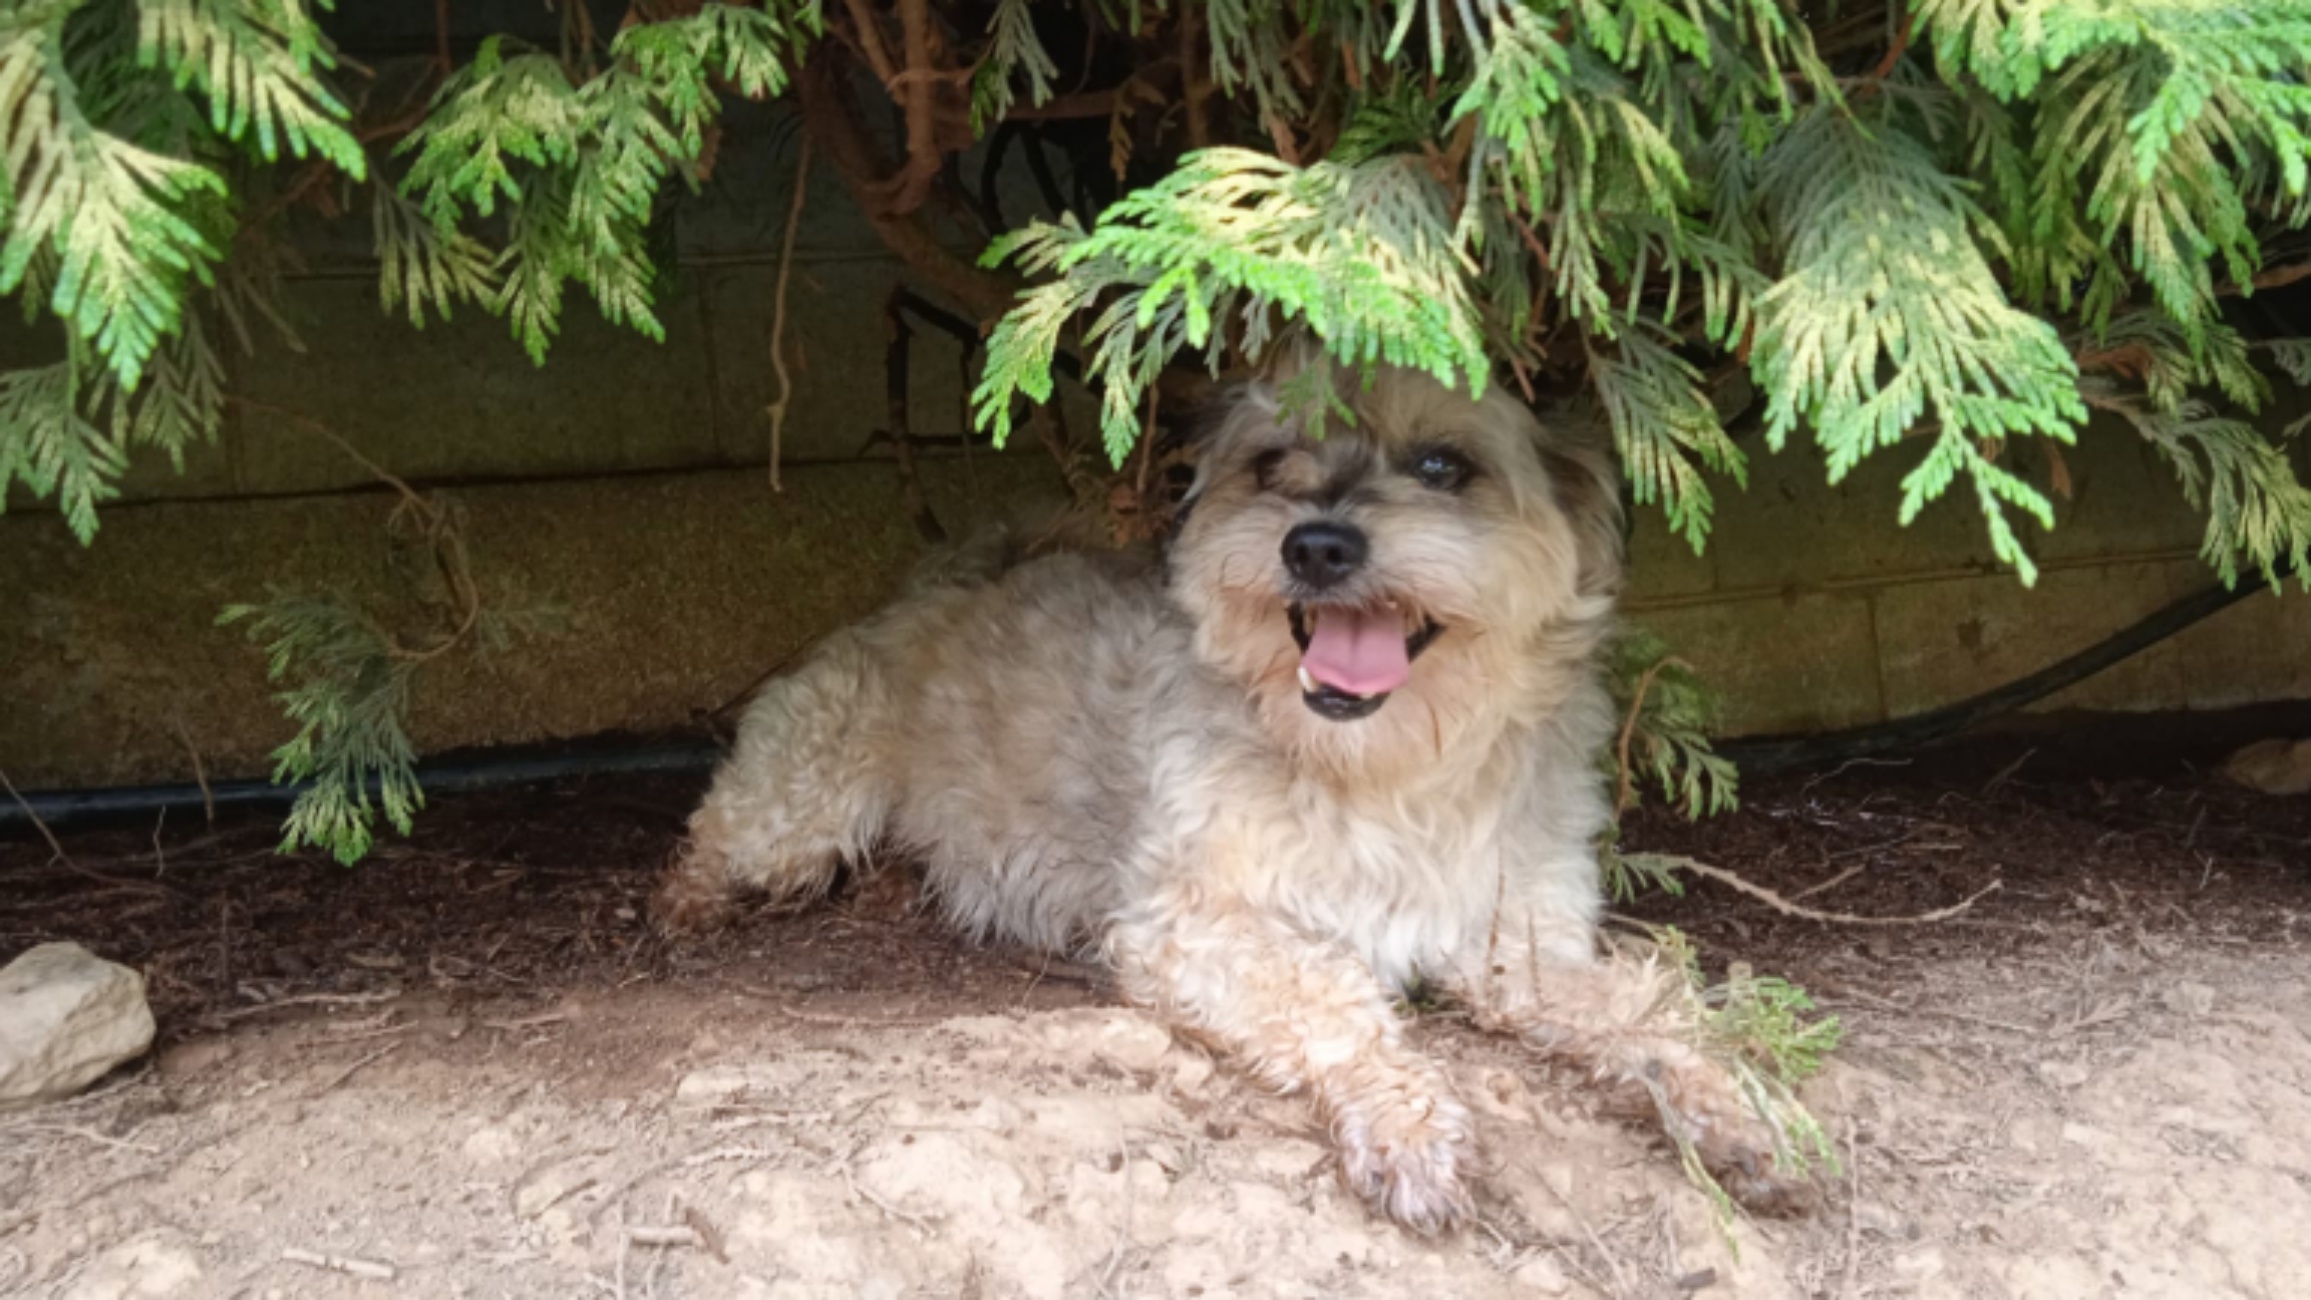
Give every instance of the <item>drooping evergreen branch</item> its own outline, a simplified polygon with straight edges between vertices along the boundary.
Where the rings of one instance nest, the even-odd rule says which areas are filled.
[[[973,411],[1000,438],[1025,417],[1051,439],[1057,354],[1071,350],[1100,399],[1105,460],[1138,479],[1150,425],[1183,412],[1198,376],[1256,360],[1287,327],[1312,335],[1338,365],[1407,364],[1474,391],[1504,369],[1528,394],[1581,398],[1610,433],[1633,494],[1697,550],[1755,454],[1725,423],[1744,377],[1767,449],[1810,438],[1837,479],[1876,456],[1909,461],[1896,520],[1959,488],[1983,514],[1992,550],[2028,581],[2040,524],[2089,410],[2150,443],[2206,518],[2205,558],[2225,578],[2303,573],[2311,520],[2297,430],[2270,427],[2273,382],[2311,380],[2311,345],[2243,338],[2223,300],[2280,289],[2311,262],[2311,0],[2221,6],[2201,0],[1873,0],[1829,14],[1775,0],[1304,0],[1300,2],[799,0],[647,6],[608,39],[572,4],[543,48],[493,37],[457,64],[442,32],[398,106],[327,41],[326,7],[301,0],[23,0],[0,11],[0,286],[53,328],[56,350],[0,377],[0,481],[53,501],[85,541],[133,455],[177,455],[214,434],[226,396],[219,337],[250,347],[280,281],[279,217],[367,207],[383,309],[420,326],[461,309],[491,311],[542,361],[574,299],[658,338],[667,213],[713,169],[725,102],[786,95],[871,228],[932,294],[987,331]],[[1664,716],[1665,748],[1631,747],[1674,797],[1713,801],[1695,727]],[[1026,160],[1045,209],[974,266],[972,243],[1027,203],[997,196],[1006,157]],[[319,648],[353,641],[309,609],[296,622]],[[992,132],[974,196],[957,161]]]

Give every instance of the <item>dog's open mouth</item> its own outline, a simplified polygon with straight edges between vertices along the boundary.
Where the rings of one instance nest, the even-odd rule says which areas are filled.
[[[1318,715],[1338,722],[1370,717],[1410,677],[1410,665],[1442,631],[1437,623],[1390,600],[1371,606],[1315,605],[1293,602],[1287,607],[1292,634],[1302,653],[1298,676],[1305,704]]]

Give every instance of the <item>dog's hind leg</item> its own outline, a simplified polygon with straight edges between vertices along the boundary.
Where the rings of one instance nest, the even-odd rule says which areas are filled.
[[[1261,1081],[1282,1091],[1312,1092],[1335,1141],[1345,1183],[1376,1208],[1418,1232],[1452,1228],[1471,1212],[1461,1175],[1476,1153],[1473,1121],[1438,1067],[1407,1046],[1377,976],[1343,946],[1311,938],[1271,918],[1205,895],[1148,899],[1131,909],[1110,932],[1109,953],[1127,995],[1163,1015],[1173,1027],[1238,1058]]]
[[[743,716],[734,750],[718,769],[710,791],[690,820],[688,837],[658,886],[651,908],[654,923],[667,932],[700,929],[719,919],[744,892],[761,891],[775,898],[807,897],[825,889],[842,861],[862,857],[882,831],[897,791],[888,755],[896,702],[884,675],[857,636],[845,633],[826,643],[796,672],[769,685]]]

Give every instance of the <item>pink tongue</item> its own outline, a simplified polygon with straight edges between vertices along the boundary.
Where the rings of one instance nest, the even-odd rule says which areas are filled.
[[[1354,695],[1367,696],[1396,690],[1408,680],[1410,671],[1402,615],[1385,609],[1371,611],[1330,608],[1311,613],[1316,621],[1301,665],[1317,682]]]

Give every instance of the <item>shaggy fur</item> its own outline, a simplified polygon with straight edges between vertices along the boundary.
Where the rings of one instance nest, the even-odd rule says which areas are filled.
[[[872,620],[836,636],[754,703],[655,905],[660,923],[674,930],[709,921],[743,888],[806,895],[883,842],[920,858],[943,908],[970,933],[1104,957],[1128,995],[1280,1089],[1310,1092],[1330,1127],[1347,1184],[1400,1223],[1435,1231],[1466,1217],[1475,1126],[1440,1069],[1408,1045],[1390,1000],[1417,978],[1459,997],[1487,1024],[1581,1067],[1608,1088],[1662,1115],[1739,1197],[1771,1207],[1799,1189],[1774,1171],[1770,1135],[1745,1113],[1731,1078],[1678,1036],[1651,1026],[1660,990],[1645,968],[1598,959],[1596,841],[1609,812],[1594,762],[1614,723],[1595,665],[1621,574],[1616,488],[1600,451],[1546,430],[1504,393],[1473,403],[1417,373],[1385,370],[1368,390],[1343,393],[1357,417],[1314,439],[1278,409],[1279,375],[1239,390],[1201,448],[1186,520],[1165,566],[1125,555],[1060,554],[992,575],[959,563]],[[1304,677],[1307,624],[1381,609],[1421,639],[1405,679],[1372,710]],[[1311,521],[1354,529],[1366,546],[1312,587],[1286,540]]]

